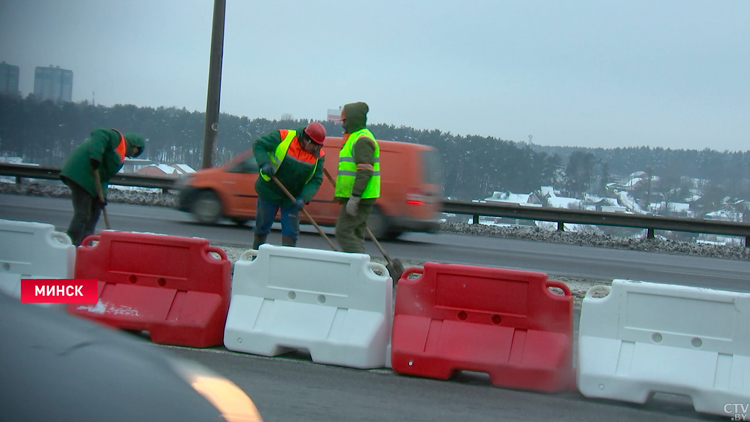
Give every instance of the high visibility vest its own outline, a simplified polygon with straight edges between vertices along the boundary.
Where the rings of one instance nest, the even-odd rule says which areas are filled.
[[[123,134],[119,131],[113,128],[112,130],[116,131],[120,136],[120,142],[116,148],[115,147],[115,151],[118,155],[123,163],[124,163],[126,154],[126,150],[127,146],[125,138]]]
[[[351,196],[356,176],[357,167],[353,155],[353,149],[358,139],[363,136],[371,139],[375,146],[373,168],[373,173],[367,184],[365,189],[362,193],[361,199],[379,198],[380,194],[380,177],[379,146],[374,136],[368,129],[362,129],[349,135],[339,154],[339,161],[335,192],[335,197],[347,197]]]
[[[296,131],[292,130],[288,130],[286,136],[284,136],[281,143],[276,148],[273,154],[269,153],[272,164],[278,169],[283,161],[292,142],[296,137]],[[312,171],[305,182],[308,183],[315,173],[319,160],[316,161]],[[271,181],[270,177],[264,174],[261,169],[260,176],[266,181]],[[280,130],[280,134],[283,134],[284,130]]]

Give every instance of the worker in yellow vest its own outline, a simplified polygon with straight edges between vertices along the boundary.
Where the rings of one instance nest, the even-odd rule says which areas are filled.
[[[357,102],[344,105],[341,114],[342,125],[344,130],[344,144],[340,152],[335,191],[335,199],[342,204],[335,227],[335,233],[337,241],[344,252],[357,253],[365,253],[364,242],[366,230],[366,222],[375,203],[380,194],[380,178],[379,146],[373,134],[366,128],[368,105],[363,102]]]
[[[254,156],[260,168],[260,174],[255,183],[255,189],[258,194],[253,249],[257,250],[260,245],[266,242],[277,212],[281,211],[282,246],[296,247],[299,230],[299,212],[305,204],[309,203],[321,185],[325,158],[323,147],[326,135],[325,129],[320,123],[312,122],[305,127],[294,130],[280,129],[260,138],[253,143]],[[270,178],[276,176],[283,186],[294,196],[295,200],[289,199],[282,189]]]

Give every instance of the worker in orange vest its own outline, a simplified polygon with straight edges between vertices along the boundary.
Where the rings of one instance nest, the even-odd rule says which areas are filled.
[[[256,249],[266,241],[277,212],[281,209],[282,246],[296,246],[299,230],[299,212],[305,204],[310,202],[322,183],[325,155],[323,149],[326,133],[325,128],[319,123],[313,122],[305,127],[294,130],[281,129],[273,132],[254,141],[253,148],[255,159],[260,168],[260,174],[255,183],[255,189],[258,194],[253,249]],[[290,199],[277,183],[272,180],[272,176],[277,178],[295,199]]]
[[[141,135],[134,133],[123,134],[116,129],[100,128],[92,131],[90,137],[70,153],[63,166],[60,175],[61,180],[70,188],[74,212],[68,228],[67,233],[74,245],[79,246],[86,236],[93,234],[102,210],[106,202],[108,181],[122,168],[126,157],[137,157],[143,152],[145,145],[144,139]],[[99,194],[99,188],[102,194],[101,200]],[[97,188],[97,173],[99,184]]]

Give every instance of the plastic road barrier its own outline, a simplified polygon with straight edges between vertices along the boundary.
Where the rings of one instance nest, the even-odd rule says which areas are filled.
[[[313,362],[358,368],[377,368],[385,366],[387,346],[389,342],[392,318],[392,282],[384,265],[371,262],[369,255],[300,248],[282,247],[264,244],[258,250],[247,250],[235,264],[231,303],[226,326],[224,344],[230,350],[267,356],[273,356],[301,349],[308,351]]]
[[[99,299],[97,304],[69,304],[66,311],[122,329],[148,331],[152,341],[157,343],[198,347],[222,345],[224,327],[230,299],[231,277],[231,263],[222,249],[210,246],[206,239],[151,234],[110,231],[104,230],[100,235],[88,236],[78,249],[75,270],[75,278],[98,279]]]
[[[426,262],[423,269],[409,267],[398,283],[391,349],[391,365],[396,373],[442,379],[449,379],[455,371],[464,370],[488,373],[495,386],[550,392],[570,389],[572,385],[573,329],[573,300],[569,288],[564,283],[548,280],[546,274],[542,273],[463,265],[443,264]],[[422,274],[417,279],[409,279],[409,274]],[[553,293],[550,288],[561,289],[562,294]]]
[[[55,278],[64,279],[72,278],[75,264],[76,250],[69,237],[64,233],[56,231],[54,225],[41,223],[7,220],[0,220],[0,291],[13,297],[20,298],[21,279],[51,279]],[[39,304],[48,306],[65,307],[60,304]]]
[[[579,330],[578,389],[586,397],[604,398],[644,404],[652,393],[663,392],[691,396],[696,411],[732,417],[735,413],[732,404],[750,404],[750,294],[683,286],[621,280],[614,280],[611,289],[605,286],[596,286],[590,289],[583,301]],[[598,293],[609,293],[603,297],[595,297]]]

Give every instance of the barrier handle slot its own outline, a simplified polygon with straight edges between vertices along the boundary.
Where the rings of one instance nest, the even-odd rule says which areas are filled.
[[[585,299],[602,299],[610,294],[611,290],[611,286],[601,285],[592,286],[586,293]],[[603,295],[600,297],[594,297],[593,295],[598,293]]]
[[[552,294],[549,290],[548,291],[549,287],[553,287],[561,289],[564,293],[564,296],[570,296],[572,295],[569,287],[568,285],[562,282],[555,280],[547,280],[545,287],[545,289],[547,293]],[[559,295],[552,295],[554,296],[558,296],[559,298]]]
[[[64,233],[60,232],[51,232],[49,237],[56,240],[60,243],[67,245],[71,245],[72,241],[68,235]]]
[[[98,235],[89,235],[83,240],[81,246],[88,246],[93,242],[99,242],[100,236]]]
[[[239,260],[251,261],[254,259],[251,257],[255,257],[259,255],[258,251],[253,249],[249,249],[245,251],[240,255]]]
[[[375,262],[370,262],[368,265],[370,270],[376,270],[380,272],[382,272],[382,274],[389,274],[389,273],[386,267],[382,264]]]
[[[414,274],[418,274],[422,275],[424,273],[424,269],[420,267],[410,267],[403,272],[401,278],[404,279],[404,278],[408,278],[409,275]]]
[[[205,250],[207,255],[208,254],[212,252],[219,254],[222,260],[227,260],[227,256],[225,251],[222,249],[218,247],[212,246],[208,246]]]

